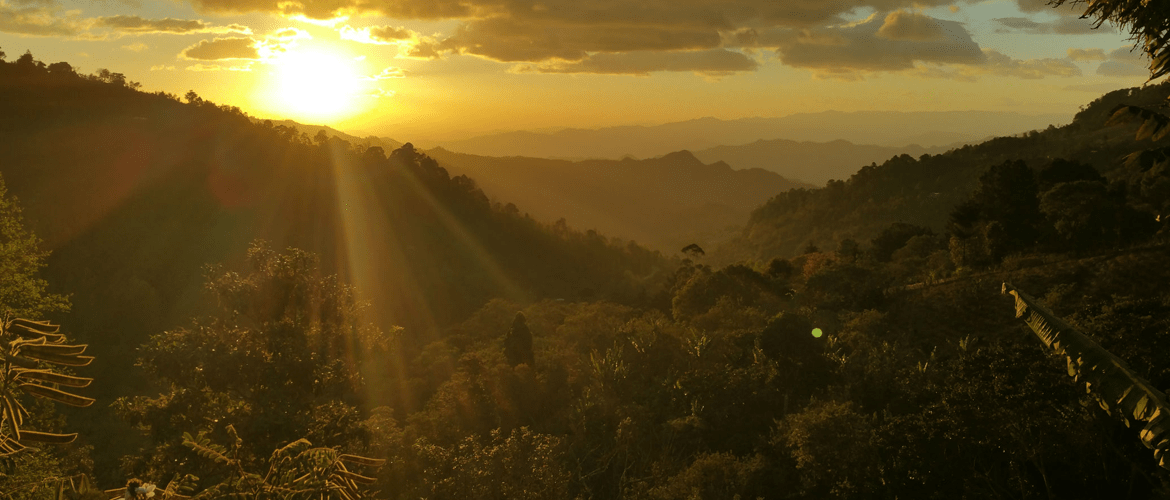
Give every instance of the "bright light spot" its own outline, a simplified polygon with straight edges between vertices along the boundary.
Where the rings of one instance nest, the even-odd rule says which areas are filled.
[[[267,105],[296,118],[316,120],[330,120],[342,117],[356,111],[356,101],[360,88],[360,76],[355,62],[350,55],[310,49],[281,54],[273,62],[276,68],[275,80],[266,92]]]
[[[818,338],[822,337],[823,333],[823,331],[819,328],[814,328],[811,333],[814,338]]]

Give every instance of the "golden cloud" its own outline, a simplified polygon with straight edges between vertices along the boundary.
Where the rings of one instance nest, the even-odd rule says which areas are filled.
[[[137,34],[166,33],[175,34],[204,33],[227,33],[252,34],[251,30],[244,26],[236,24],[225,26],[217,26],[198,20],[187,20],[170,18],[158,19],[148,19],[137,16],[132,16],[118,15],[120,16],[99,17],[95,19],[94,26],[108,28],[118,31]]]
[[[744,71],[754,71],[758,66],[757,62],[741,53],[722,49],[709,50],[672,52],[646,52],[600,53],[590,55],[579,61],[559,61],[536,65],[522,65],[512,69],[516,72],[619,74],[624,75],[647,75],[652,72],[667,71],[690,71],[706,76],[721,76]]]
[[[14,6],[4,0],[0,0],[0,32],[23,35],[42,36],[78,37],[84,35],[93,20],[83,19],[75,11],[63,12],[61,8],[54,6]]]
[[[201,60],[259,59],[260,59],[259,42],[247,37],[233,37],[229,38],[217,38],[213,40],[204,40],[183,50],[180,55],[186,59]]]

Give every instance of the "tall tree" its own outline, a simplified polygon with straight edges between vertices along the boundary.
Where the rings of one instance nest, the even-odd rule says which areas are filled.
[[[510,330],[504,340],[504,351],[510,365],[515,366],[522,364],[526,364],[530,367],[534,366],[534,357],[532,337],[531,333],[527,325],[526,319],[522,312],[517,312]]]
[[[259,241],[247,252],[252,270],[243,274],[210,267],[207,286],[220,308],[216,314],[196,320],[192,326],[155,334],[143,348],[140,363],[150,379],[170,389],[156,397],[121,398],[115,405],[119,414],[148,433],[158,447],[144,452],[132,472],[144,478],[161,479],[182,471],[205,477],[198,469],[182,469],[189,455],[182,447],[182,434],[208,431],[213,438],[224,436],[231,425],[248,446],[240,451],[241,463],[256,467],[273,449],[303,437],[320,446],[344,446],[358,439],[358,409],[363,397],[362,360],[383,354],[390,340],[381,331],[362,321],[363,303],[356,301],[354,289],[333,276],[320,276],[315,255],[296,249],[278,253]]]

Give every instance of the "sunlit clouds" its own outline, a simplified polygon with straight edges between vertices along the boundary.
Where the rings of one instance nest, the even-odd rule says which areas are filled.
[[[108,66],[142,82],[146,91],[162,90],[180,95],[193,88],[214,101],[235,104],[252,113],[278,118],[333,120],[330,124],[403,138],[414,132],[442,129],[457,136],[506,129],[570,126],[584,127],[686,120],[707,116],[733,118],[831,110],[905,110],[1011,109],[1031,113],[1076,112],[1086,88],[1116,88],[1143,83],[1146,62],[1116,51],[1129,46],[1124,35],[1108,24],[1098,27],[1068,6],[1053,10],[1044,0],[872,0],[718,1],[546,0],[503,3],[483,0],[190,0],[154,5],[74,0],[0,0],[0,44],[12,58],[30,49],[45,61],[68,60],[86,72]],[[289,84],[290,62],[309,53],[330,55],[294,65],[305,70]],[[342,97],[289,98],[315,92],[346,92]]]

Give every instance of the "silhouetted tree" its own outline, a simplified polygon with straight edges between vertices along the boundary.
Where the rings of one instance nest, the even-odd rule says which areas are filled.
[[[894,222],[871,241],[871,253],[878,262],[889,262],[895,252],[903,247],[912,237],[924,235],[932,235],[933,231],[928,228],[902,222]]]
[[[535,365],[533,349],[532,336],[526,322],[526,319],[522,312],[517,312],[510,330],[504,340],[504,349],[505,355],[510,365],[515,366],[522,364],[526,364],[530,367]]]
[[[688,245],[681,250],[681,252],[693,258],[701,257],[705,255],[704,250],[698,245],[693,243]]]
[[[1096,169],[1090,165],[1084,163],[1057,158],[1044,167],[1037,173],[1038,191],[1042,193],[1063,182],[1085,181],[1104,182],[1104,179]]]

